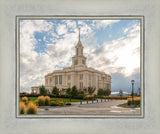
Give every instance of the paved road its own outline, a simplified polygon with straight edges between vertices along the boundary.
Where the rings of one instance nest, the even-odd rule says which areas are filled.
[[[75,103],[71,106],[57,107],[59,106],[50,107],[52,106],[47,107],[47,109],[43,107],[39,107],[38,110],[38,114],[47,114],[54,115],[52,114],[65,115],[70,115],[74,114],[78,115],[82,115],[93,114],[91,115],[97,114],[101,115],[108,114],[114,115],[115,114],[120,114],[124,115],[131,114],[137,115],[140,114],[140,108],[130,108],[118,107],[117,105],[121,104],[126,103],[126,100],[113,100],[111,101],[102,102],[96,103],[95,101],[92,105],[92,102],[89,102],[89,104],[84,104],[84,101],[82,105],[78,104],[80,103]]]

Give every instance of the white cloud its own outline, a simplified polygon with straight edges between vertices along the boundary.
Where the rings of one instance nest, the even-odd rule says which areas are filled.
[[[37,41],[34,37],[34,33],[36,32],[40,32],[47,31],[53,27],[53,23],[47,22],[43,20],[23,20],[20,24],[20,83],[21,89],[25,90],[29,90],[31,86],[35,86],[41,84],[43,80],[42,78],[43,78],[46,72],[46,70],[43,70],[43,64],[45,65],[47,65],[48,57],[47,59],[47,54],[41,55],[38,54],[34,49],[37,42]],[[46,61],[45,64],[44,63],[44,61]]]
[[[139,26],[135,25],[132,28],[126,38],[121,38],[117,40],[114,40],[110,42],[104,42],[101,47],[97,41],[97,40],[94,36],[94,28],[105,27],[114,23],[118,22],[120,20],[104,21],[95,21],[90,25],[88,25],[82,21],[78,21],[78,26],[76,24],[74,21],[64,21],[64,24],[59,24],[56,28],[57,34],[53,32],[54,24],[50,22],[44,21],[36,21],[26,20],[21,22],[20,29],[20,63],[21,67],[20,71],[21,89],[25,90],[29,90],[33,86],[38,86],[44,83],[44,76],[48,73],[52,72],[56,69],[56,65],[63,67],[72,65],[70,59],[75,53],[75,46],[78,40],[78,28],[80,25],[81,29],[81,40],[84,47],[84,52],[87,57],[87,63],[88,65],[101,71],[105,71],[107,73],[120,73],[124,75],[124,76],[128,76],[132,75],[139,66],[139,51],[140,37]],[[51,42],[47,43],[46,36],[43,37],[43,41],[45,41],[47,49],[46,48],[46,53],[37,53],[34,49],[37,42],[36,38],[34,36],[35,32],[42,32],[44,31],[48,32],[52,35]],[[70,27],[73,32],[71,33],[67,32]],[[59,35],[64,35],[61,39]]]
[[[135,69],[140,68],[140,29],[139,25],[135,25],[131,27],[133,28],[130,32],[126,38],[121,38],[117,40],[114,40],[110,42],[104,42],[103,45],[96,48],[90,48],[95,51],[92,52],[89,57],[90,60],[88,61],[89,65],[103,71],[110,73],[121,73],[126,76],[129,76],[133,74]],[[90,58],[93,57],[95,58]]]
[[[121,20],[94,20],[93,22],[93,26],[94,26],[99,29],[100,28],[104,28],[114,23],[116,23],[120,21]]]
[[[72,28],[70,29],[74,31],[76,27],[76,22],[72,20],[66,20],[62,21],[67,25],[68,28]]]
[[[57,31],[58,35],[66,34],[67,32],[67,30],[66,25],[63,24],[59,24],[57,27]]]

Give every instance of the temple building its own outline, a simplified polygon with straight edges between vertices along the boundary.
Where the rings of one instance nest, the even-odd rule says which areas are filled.
[[[80,39],[80,27],[79,29],[79,39],[77,44],[75,47],[75,56],[72,57],[72,64],[70,67],[66,67],[62,69],[64,70],[56,70],[46,75],[45,76],[45,89],[49,90],[48,91],[48,92],[52,92],[53,87],[55,86],[60,90],[64,92],[65,92],[66,89],[75,85],[76,86],[78,90],[83,90],[83,89],[88,87],[92,87],[96,88],[94,94],[97,94],[98,89],[102,88],[103,89],[110,89],[111,91],[111,77],[110,75],[100,71],[93,69],[95,68],[87,67],[86,61],[87,59],[83,54],[83,46]],[[39,93],[39,88],[40,86],[36,87],[32,87],[32,92],[37,93]]]

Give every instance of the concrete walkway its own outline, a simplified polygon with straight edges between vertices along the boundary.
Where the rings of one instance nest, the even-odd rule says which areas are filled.
[[[106,99],[106,102],[100,102],[100,99],[98,104],[95,100],[93,104],[92,105],[92,101],[89,101],[89,102],[87,105],[84,101],[81,105],[80,102],[72,103],[72,106],[61,106],[63,107],[57,106],[39,107],[38,110],[38,114],[44,114],[55,115],[53,114],[60,115],[74,115],[72,114],[79,115],[85,115],[90,114],[95,115],[93,114],[101,115],[108,114],[112,115],[119,114],[123,115],[132,114],[136,115],[140,114],[140,108],[130,108],[118,107],[119,104],[122,104],[127,102],[127,100],[117,100],[107,101]]]

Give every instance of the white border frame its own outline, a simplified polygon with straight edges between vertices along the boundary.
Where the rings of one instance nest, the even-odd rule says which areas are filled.
[[[73,15],[67,16],[49,16],[45,15],[47,16],[16,16],[16,48],[17,58],[16,62],[17,62],[16,66],[17,70],[16,69],[17,74],[16,83],[16,117],[19,118],[144,118],[144,84],[145,86],[144,77],[144,16],[128,16],[130,15],[122,16],[117,15],[111,16],[71,16]],[[110,114],[106,115],[20,115],[19,112],[19,102],[20,84],[20,70],[19,72],[20,66],[20,25],[20,20],[58,20],[56,19],[63,20],[86,20],[137,20],[135,19],[140,20],[140,85],[142,94],[141,95],[141,100],[140,115],[129,114],[125,115],[126,114],[108,115]]]

